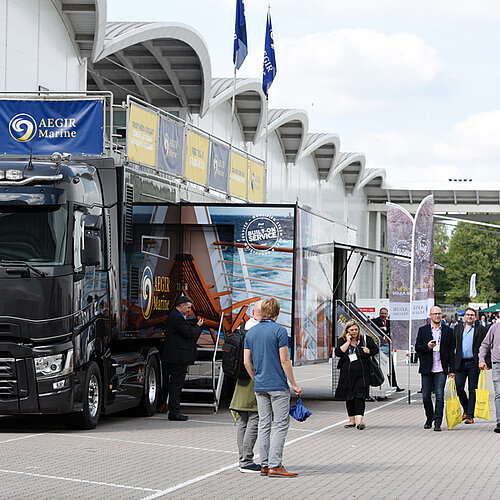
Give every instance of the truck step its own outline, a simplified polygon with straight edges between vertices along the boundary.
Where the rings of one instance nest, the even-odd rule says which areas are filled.
[[[206,407],[215,408],[217,407],[216,403],[182,403],[181,401],[180,405],[183,406],[202,407]]]
[[[212,393],[216,392],[211,388],[209,389],[187,388],[183,388],[182,391],[184,393]]]

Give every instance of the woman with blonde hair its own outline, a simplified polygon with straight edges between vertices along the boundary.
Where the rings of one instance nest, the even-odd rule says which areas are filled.
[[[368,336],[363,335],[360,331],[359,325],[355,321],[351,320],[346,323],[342,334],[339,340],[339,345],[335,349],[335,355],[339,360],[337,368],[340,369],[340,376],[335,395],[336,399],[345,400],[349,421],[345,428],[356,428],[363,430],[365,426],[363,419],[365,408],[365,401],[369,394],[370,369],[369,365],[370,357],[376,355],[379,349],[373,340]]]

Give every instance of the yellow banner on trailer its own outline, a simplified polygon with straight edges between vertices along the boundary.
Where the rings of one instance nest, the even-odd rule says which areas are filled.
[[[129,159],[136,162],[154,167],[155,166],[157,137],[158,131],[158,118],[156,114],[146,110],[144,108],[134,105],[130,105],[129,120],[127,131],[127,154]]]
[[[207,177],[207,172],[209,149],[209,139],[191,130],[188,131],[186,158],[186,163],[185,174],[186,178],[195,182],[206,185]]]
[[[247,170],[248,162],[247,158],[231,151],[230,178],[230,193],[231,195],[246,199],[247,193]]]
[[[248,200],[255,203],[264,203],[264,188],[265,170],[264,165],[250,160],[249,163],[248,193]]]

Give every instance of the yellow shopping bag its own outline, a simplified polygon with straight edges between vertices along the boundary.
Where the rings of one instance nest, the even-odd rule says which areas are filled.
[[[460,401],[457,395],[455,381],[454,377],[450,378],[449,385],[449,397],[446,401],[446,418],[448,429],[450,430],[457,425],[463,421],[461,417],[462,413],[461,408]]]
[[[480,371],[480,375],[478,387],[475,392],[476,392],[476,399],[474,413],[474,417],[490,420],[489,394],[487,388],[487,376],[486,371],[487,370],[483,369]]]

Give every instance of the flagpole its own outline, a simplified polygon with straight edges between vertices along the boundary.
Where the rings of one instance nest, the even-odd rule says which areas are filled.
[[[268,172],[268,163],[267,165],[268,157],[268,96],[266,93],[266,101],[265,99],[266,105],[266,111],[265,115],[266,123],[266,131],[265,150],[265,167]]]
[[[230,143],[230,147],[232,150],[233,138],[234,122],[235,102],[236,86],[236,82],[237,66],[235,61],[234,66],[234,75],[233,88],[232,103],[231,122]]]

